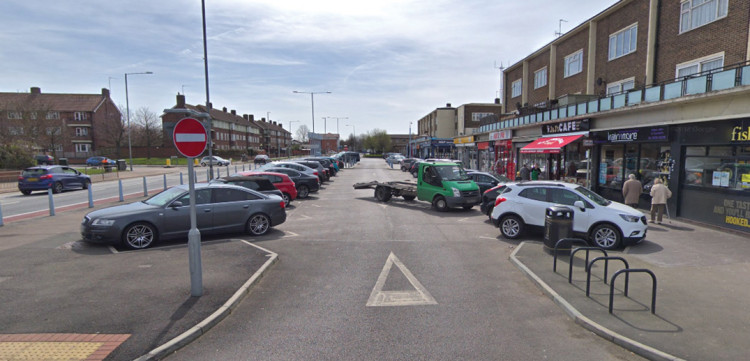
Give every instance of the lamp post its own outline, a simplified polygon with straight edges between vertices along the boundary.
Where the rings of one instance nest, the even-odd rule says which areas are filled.
[[[411,158],[412,156],[412,152],[411,135],[411,131],[412,121],[410,121],[409,124],[409,135],[408,152],[408,157]]]
[[[355,144],[356,144],[356,130],[354,125],[351,125],[347,124],[344,126],[351,126],[353,129],[353,136]],[[353,148],[352,150],[354,150]]]
[[[331,94],[331,91],[317,92],[296,91],[296,90],[292,93],[299,94],[310,94],[311,98],[312,122],[312,132],[315,133],[314,116],[314,94]]]
[[[129,107],[128,84],[128,75],[150,74],[154,73],[150,71],[145,72],[127,73],[124,74],[125,81],[126,99],[127,126],[128,128],[128,145],[129,151],[130,171],[133,172],[133,166],[132,147],[131,138],[130,115]]]
[[[298,120],[294,121],[290,120],[289,123],[289,130],[290,134],[289,141],[287,145],[287,154],[289,158],[291,155],[292,137],[292,123],[297,122],[301,122]]]

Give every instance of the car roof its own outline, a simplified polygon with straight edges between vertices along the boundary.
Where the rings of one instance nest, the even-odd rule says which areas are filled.
[[[524,187],[538,186],[545,187],[561,187],[574,189],[580,186],[578,184],[559,181],[543,180],[537,181],[530,181],[510,182],[505,184],[513,186],[512,185]]]
[[[35,166],[24,168],[24,170],[28,170],[41,169],[48,170],[52,168],[61,168],[64,166],[56,165],[37,165],[39,166]]]
[[[246,175],[233,175],[220,178],[220,179],[227,181],[247,181],[245,180],[254,181],[266,181],[267,179],[263,177],[258,176]]]
[[[288,178],[290,179],[288,175],[286,174],[281,173],[264,171],[259,171],[261,172],[253,172],[253,174],[264,175],[271,175],[278,176],[282,178]]]

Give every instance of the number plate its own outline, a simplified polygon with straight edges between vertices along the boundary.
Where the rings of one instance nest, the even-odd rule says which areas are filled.
[[[30,182],[34,182],[38,181],[38,178],[27,178],[26,181]]]

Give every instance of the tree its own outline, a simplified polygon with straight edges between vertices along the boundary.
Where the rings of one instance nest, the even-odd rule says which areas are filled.
[[[30,150],[36,149],[45,152],[52,151],[55,157],[60,157],[57,153],[66,144],[70,144],[68,134],[64,131],[65,123],[58,112],[52,111],[50,106],[37,100],[28,100],[16,103],[0,104],[0,108],[6,111],[7,121],[2,122],[0,129],[0,141],[4,144],[15,144]]]
[[[150,151],[152,147],[158,146],[162,146],[163,141],[161,123],[158,116],[154,113],[150,111],[148,107],[142,107],[137,110],[135,116],[135,121],[137,125],[138,140],[138,144],[146,147],[147,156],[150,160]],[[136,128],[132,130],[136,133]]]
[[[115,113],[117,109],[107,109],[107,120],[99,125],[99,130],[103,136],[100,143],[97,146],[98,149],[107,148],[113,148],[114,155],[118,158],[122,157],[121,149],[126,145],[127,139],[127,124],[126,115],[120,113],[119,119]],[[109,108],[113,108],[108,102],[104,105]],[[120,104],[119,109],[126,109],[126,107]]]
[[[364,148],[370,149],[378,153],[382,153],[386,152],[390,150],[392,146],[390,137],[385,130],[374,129],[364,136],[363,143]]]
[[[296,137],[296,139],[302,143],[307,143],[308,141],[308,134],[310,131],[308,127],[304,124],[303,124],[298,127],[298,128],[295,133]]]

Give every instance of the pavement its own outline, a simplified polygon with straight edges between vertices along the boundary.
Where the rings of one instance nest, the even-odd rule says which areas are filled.
[[[129,252],[80,242],[77,226],[89,209],[78,209],[10,223],[0,229],[0,360],[140,360],[161,359],[198,337],[227,316],[279,257],[273,252],[254,245],[241,235],[230,238],[204,238],[201,249],[204,294],[200,297],[192,297],[187,248],[182,241],[152,249]],[[544,250],[540,235],[534,235],[517,244],[511,259],[530,279],[579,325],[646,358],[653,360],[747,360],[746,345],[750,344],[750,239],[747,234],[729,233],[674,219],[660,225],[650,224],[647,239],[640,244],[608,254],[625,258],[631,269],[650,269],[657,279],[655,305],[652,310],[652,280],[643,273],[631,273],[628,284],[628,296],[624,295],[625,275],[618,276],[614,289],[612,313],[608,312],[610,289],[603,281],[604,263],[598,260],[591,269],[590,296],[586,296],[585,252],[576,252],[572,269],[572,282],[568,282],[570,260],[568,256],[558,256],[557,269],[553,272],[553,256]],[[608,278],[623,267],[622,262],[612,260],[608,266]],[[284,236],[282,232],[271,232],[269,238]],[[592,250],[591,259],[601,255]]]

